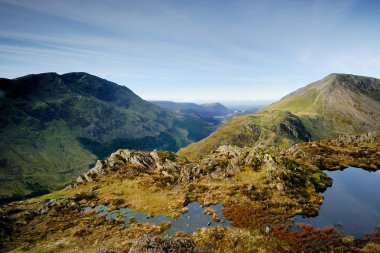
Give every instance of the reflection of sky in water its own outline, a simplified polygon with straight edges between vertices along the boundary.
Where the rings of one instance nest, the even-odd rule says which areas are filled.
[[[214,209],[221,220],[220,222],[214,222],[211,215],[204,214],[203,212],[207,207],[202,208],[198,202],[192,202],[186,206],[188,209],[188,213],[180,214],[177,219],[175,219],[162,215],[151,217],[144,213],[133,212],[130,208],[123,208],[108,213],[108,207],[103,205],[99,205],[94,208],[87,207],[82,210],[86,211],[95,210],[98,216],[106,215],[106,219],[111,219],[120,218],[124,219],[125,222],[128,226],[128,220],[131,218],[135,218],[137,223],[146,223],[158,225],[165,221],[169,221],[171,223],[170,227],[163,233],[167,234],[172,235],[179,231],[183,231],[189,234],[191,234],[200,228],[205,227],[214,227],[220,225],[227,226],[231,226],[230,222],[224,218],[222,211],[223,206],[219,203],[216,205],[211,205],[208,207]]]
[[[328,226],[332,226],[343,233],[360,237],[373,232],[380,224],[380,171],[374,172],[369,172],[361,169],[353,168],[348,168],[343,171],[326,172],[333,180],[333,186],[327,189],[324,194],[325,198],[321,207],[318,217],[308,218],[297,217],[297,223],[309,223],[316,227],[321,228]]]

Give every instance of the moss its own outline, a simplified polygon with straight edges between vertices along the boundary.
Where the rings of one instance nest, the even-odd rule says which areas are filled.
[[[158,153],[160,159],[164,161],[167,159],[171,161],[176,161],[176,157],[175,154],[171,153],[173,152],[166,151],[162,151]]]

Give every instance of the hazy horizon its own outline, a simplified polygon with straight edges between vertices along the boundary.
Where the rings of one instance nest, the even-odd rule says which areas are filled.
[[[0,0],[0,77],[12,78],[34,73],[51,72],[63,73],[72,72],[87,72],[128,87],[145,100],[197,101],[274,101],[301,87],[318,80],[331,73],[344,73],[376,77],[380,77],[380,52],[377,45],[380,40],[380,22],[377,11],[380,6],[380,2],[351,0],[347,1],[214,1],[92,1]]]

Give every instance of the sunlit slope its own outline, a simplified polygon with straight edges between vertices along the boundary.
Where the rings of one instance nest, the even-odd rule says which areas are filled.
[[[190,158],[195,158],[204,154],[207,154],[222,145],[235,145],[240,147],[249,146],[271,146],[286,147],[298,142],[310,140],[311,137],[298,117],[289,112],[277,110],[278,111],[265,112],[248,115],[240,116],[233,119],[224,125],[208,137],[198,142],[192,144],[178,151],[178,154]]]
[[[379,131],[380,127],[380,80],[374,78],[342,74],[332,74],[324,78],[292,93],[255,114],[235,118],[205,139],[181,149],[178,154],[193,158],[207,153],[221,145],[227,145],[249,146],[256,145],[261,146],[284,147],[299,142],[337,137],[340,134],[360,134],[368,132]]]
[[[322,79],[290,94],[279,101],[272,104],[264,109],[269,111],[276,110],[280,110],[289,111],[300,117],[306,128],[311,134],[314,139],[333,138],[343,133],[358,134],[373,131],[378,131],[380,126],[380,80],[375,78],[343,74],[332,74]]]

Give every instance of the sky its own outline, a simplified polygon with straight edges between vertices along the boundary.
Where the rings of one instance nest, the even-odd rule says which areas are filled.
[[[332,73],[349,73],[380,78],[380,1],[336,0],[261,1],[185,0],[162,1],[126,0],[0,0],[0,77],[13,78],[33,73],[54,72],[61,74],[69,72],[86,72],[126,86],[143,98],[149,100],[195,101],[229,101],[276,100],[295,90]]]

